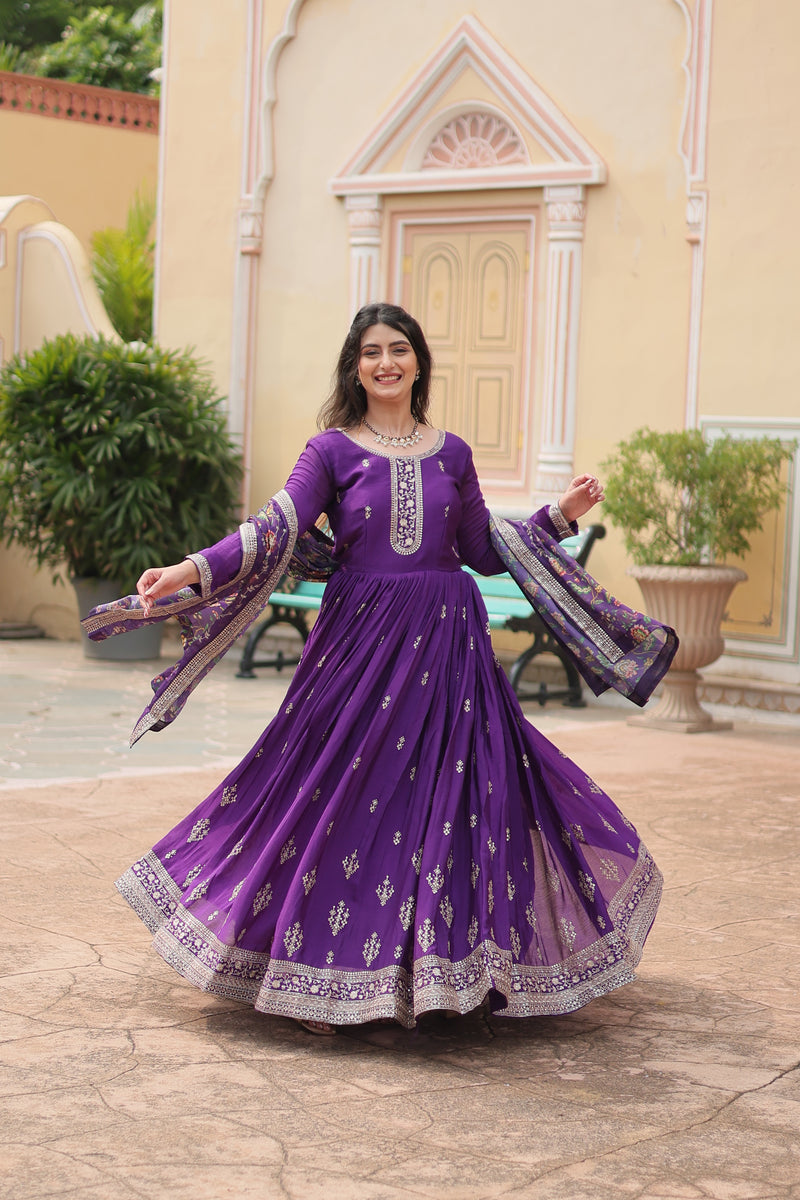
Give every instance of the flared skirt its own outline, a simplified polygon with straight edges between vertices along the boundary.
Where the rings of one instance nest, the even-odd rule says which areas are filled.
[[[507,1016],[562,1015],[631,980],[660,899],[661,875],[634,828],[599,786],[528,723],[492,650],[486,613],[474,581],[463,571],[373,575],[341,569],[327,586],[321,611],[279,712],[241,763],[205,800],[123,875],[116,886],[154,933],[156,950],[197,987],[271,1013],[348,1025],[388,1016],[411,1028],[419,1014],[432,1008],[467,1012],[487,998],[493,1011]]]

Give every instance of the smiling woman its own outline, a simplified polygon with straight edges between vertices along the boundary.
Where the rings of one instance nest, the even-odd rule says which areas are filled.
[[[518,523],[492,519],[485,505],[467,443],[427,422],[431,356],[418,322],[393,305],[370,305],[357,314],[340,355],[333,392],[320,417],[324,429],[309,441],[284,488],[234,535],[176,565],[144,572],[136,596],[95,614],[88,624],[95,636],[127,630],[151,607],[150,620],[178,614],[184,626],[186,652],[178,665],[155,680],[155,695],[133,736],[174,720],[189,692],[266,602],[283,572],[328,580],[318,617],[279,714],[229,777],[118,881],[119,890],[155,933],[155,948],[171,965],[203,989],[297,1019],[313,1032],[389,1017],[408,1027],[431,1008],[464,1014],[484,1002],[506,1017],[565,1013],[630,980],[658,906],[662,876],[632,826],[600,788],[529,725],[492,650],[487,613],[473,575],[510,571],[557,630],[598,692],[612,685],[642,704],[675,653],[672,632],[616,603],[559,551],[558,542],[603,494],[594,476],[578,476],[557,503]],[[324,511],[334,535],[325,546],[310,532]]]
[[[372,429],[373,436],[383,436],[391,445],[391,439],[408,436],[412,421],[414,443],[403,441],[402,446],[419,442],[417,426],[428,426],[432,359],[426,340],[418,323],[399,306],[382,303],[365,306],[357,313],[339,356],[332,393],[318,416],[319,428],[346,428],[352,432],[368,421],[378,429]]]
[[[362,422],[375,433],[373,426],[366,420],[369,415],[384,428],[384,439],[402,438],[405,445],[411,444],[403,433],[403,426],[407,426],[407,418],[410,414],[413,385],[419,376],[416,356],[410,343],[404,338],[398,338],[397,331],[381,322],[368,328],[362,338],[356,382],[366,393],[367,410]],[[415,421],[413,436],[416,441],[420,438]]]

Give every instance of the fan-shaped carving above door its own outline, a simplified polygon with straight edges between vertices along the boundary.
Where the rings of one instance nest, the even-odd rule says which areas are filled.
[[[334,194],[348,196],[375,191],[379,194],[463,190],[468,169],[470,187],[508,188],[599,184],[607,181],[606,163],[550,97],[474,16],[466,16],[418,71],[406,89],[381,117],[330,184]]]
[[[492,113],[484,111],[473,111],[457,116],[451,120],[438,132],[429,145],[422,162],[422,170],[467,169],[502,166],[529,162],[529,156],[522,138],[507,122]]]

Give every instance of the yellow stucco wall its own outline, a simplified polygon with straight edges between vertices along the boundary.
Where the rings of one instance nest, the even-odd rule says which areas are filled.
[[[585,236],[576,463],[594,469],[621,434],[645,420],[662,428],[683,424],[691,259],[685,220],[687,184],[679,147],[686,92],[687,23],[676,0],[617,0],[611,5],[557,6],[541,0],[486,2],[470,9],[577,126],[609,165],[608,184],[589,190]],[[410,0],[402,9],[402,36],[392,36],[391,55],[376,51],[386,40],[387,8],[370,0],[306,0],[275,69],[274,147],[275,177],[266,194],[263,249],[257,264],[257,346],[252,485],[253,502],[278,485],[313,425],[348,318],[348,238],[344,204],[328,193],[328,181],[465,12],[461,0]],[[791,54],[800,18],[787,2],[772,7],[768,21],[755,0],[736,0],[714,8],[707,184],[710,194],[699,412],[747,413],[759,387],[796,374],[791,319],[785,289],[795,274],[786,260],[791,214],[785,145],[791,144],[792,107],[785,98],[797,90]],[[196,344],[209,356],[221,387],[230,381],[236,214],[240,205],[247,46],[247,5],[171,0],[168,59],[159,331],[167,342]],[[261,68],[290,8],[289,0],[265,0]],[[753,304],[753,285],[766,274],[778,285]],[[612,535],[601,553],[619,558]],[[734,365],[731,341],[741,350]]]
[[[701,364],[701,409],[709,415],[799,416],[800,341],[797,336],[797,281],[800,276],[800,244],[795,227],[800,176],[796,117],[800,91],[796,49],[800,43],[800,7],[784,2],[763,6],[751,0],[728,0],[715,6],[709,132],[709,225]]]
[[[798,9],[787,0],[765,7],[756,1],[617,0],[556,5],[547,0],[475,0],[469,11],[592,146],[607,166],[607,182],[586,188],[574,467],[595,471],[619,439],[646,423],[658,428],[681,428],[691,408],[687,374],[698,383],[692,423],[728,416],[754,425],[765,419],[800,422],[795,390],[800,353],[792,327],[800,251],[790,229],[799,172],[792,121],[800,86],[792,55],[800,33]],[[252,388],[249,503],[252,508],[280,486],[315,422],[349,318],[350,252],[347,213],[328,185],[464,16],[462,0],[408,0],[401,11],[374,0],[232,0],[223,7],[210,0],[171,0],[167,7],[167,58],[162,113],[163,161],[158,275],[158,335],[168,345],[193,345],[209,360],[219,386],[235,393],[249,369]],[[384,201],[384,233],[397,207],[446,211],[467,203],[537,204],[544,215],[542,188],[516,192],[397,196]],[[613,529],[593,553],[593,569],[623,600],[640,603],[618,532]],[[535,445],[542,426],[542,361],[547,241],[544,216],[540,222],[532,432]],[[687,195],[691,192],[708,197],[708,230],[697,251],[688,238]],[[263,221],[246,256],[237,245],[240,211],[252,206]],[[486,99],[492,88],[460,80],[449,99]],[[691,28],[707,31],[713,10],[707,77],[702,36],[694,58],[688,53]],[[382,169],[403,170],[407,146],[397,146]],[[708,158],[692,157],[691,132],[707,137]],[[697,375],[690,359],[691,331],[698,337]],[[253,20],[261,21],[259,45],[252,47]],[[533,162],[544,158],[526,133]],[[257,95],[248,109],[248,78]]]
[[[150,133],[116,128],[107,128],[27,113],[0,111],[0,195],[29,194],[40,198],[48,204],[58,220],[72,230],[88,252],[92,233],[107,226],[124,226],[129,203],[138,187],[145,186],[155,191],[157,181],[158,137]]]
[[[611,166],[608,186],[589,189],[581,334],[579,434],[576,460],[591,469],[605,452],[620,422],[635,419],[645,380],[649,404],[666,426],[682,418],[684,363],[664,348],[682,344],[687,320],[689,260],[684,231],[685,191],[677,148],[683,99],[685,26],[676,6],[663,3],[643,18],[640,0],[617,4],[614,23],[597,6],[587,5],[578,24],[573,13],[545,3],[472,6],[475,14],[550,95]],[[348,319],[348,235],[343,203],[327,194],[327,183],[419,66],[463,16],[463,4],[444,0],[432,8],[420,0],[403,7],[403,37],[393,42],[389,70],[385,55],[370,51],[385,35],[385,10],[367,0],[345,5],[307,2],[300,15],[297,37],[286,47],[278,67],[278,99],[274,121],[276,176],[267,195],[259,297],[257,397],[253,436],[253,501],[277,485],[313,426]],[[426,207],[446,206],[453,200],[426,197]]]
[[[247,4],[242,0],[227,0],[224,5],[178,1],[167,8],[167,47],[175,50],[170,54],[162,87],[162,134],[167,167],[162,179],[158,255],[157,337],[163,344],[178,347],[192,346],[208,361],[220,390],[227,393],[229,382],[237,216],[241,187]]]
[[[3,262],[0,271],[0,344],[3,359],[12,356],[17,327],[22,350],[38,344],[45,337],[68,331],[84,333],[89,327],[113,337],[113,331],[90,276],[88,260],[92,233],[108,226],[124,226],[130,202],[138,188],[157,189],[158,137],[150,133],[96,126],[27,113],[0,111],[0,197],[36,196],[13,207],[2,228]],[[37,622],[51,637],[78,638],[77,609],[71,587],[52,585],[50,571],[37,571],[31,559],[19,551],[0,547],[0,619]],[[21,244],[24,248],[24,266],[18,279],[17,264]]]
[[[79,336],[91,331],[116,338],[92,277],[88,256],[74,233],[61,223],[48,220],[50,209],[42,201],[26,197],[0,197],[0,241],[3,247],[3,266],[0,272],[0,360],[10,358],[16,347],[21,353],[39,346],[43,340],[69,331]],[[34,559],[16,547],[0,546],[0,620],[37,623],[49,636],[70,639],[78,638],[78,611],[72,587],[52,583],[53,571],[36,568]]]

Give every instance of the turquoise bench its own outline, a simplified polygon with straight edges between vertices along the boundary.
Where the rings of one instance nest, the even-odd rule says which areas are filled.
[[[531,608],[510,575],[481,576],[465,567],[475,580],[486,606],[491,630],[501,629],[529,634],[533,640],[508,669],[509,681],[520,700],[534,699],[542,706],[549,700],[564,697],[564,704],[573,707],[584,707],[580,677],[569,657]],[[309,617],[320,609],[325,584],[297,581],[284,577],[279,588],[270,597],[269,614],[248,637],[237,674],[238,678],[255,678],[256,669],[294,667],[299,661],[299,656],[286,656],[280,648],[268,658],[256,658],[260,641],[269,630],[280,624],[289,625],[297,631],[304,645],[310,631]],[[533,687],[523,682],[525,667],[542,652],[554,654],[563,666],[567,681],[565,687],[555,688],[543,682]],[[577,535],[563,540],[560,545],[581,564],[585,565],[594,542],[605,537],[605,527],[599,524],[588,526]]]
[[[581,679],[571,659],[531,607],[510,575],[482,576],[464,567],[475,579],[487,609],[490,629],[530,634],[532,640],[528,646],[515,660],[507,671],[512,687],[519,700],[534,700],[542,706],[549,700],[563,698],[564,704],[570,707],[584,707]],[[527,684],[523,677],[526,668],[532,660],[543,653],[550,653],[558,658],[566,676],[566,686],[555,687],[543,681],[533,685]],[[588,526],[576,535],[562,540],[560,544],[579,564],[585,566],[593,544],[607,534],[603,525],[597,524]]]
[[[289,624],[299,633],[304,645],[310,631],[309,614],[319,611],[326,584],[322,583],[295,581],[285,575],[281,582],[281,590],[277,590],[270,595],[268,617],[257,625],[247,639],[237,674],[238,678],[256,678],[255,672],[257,668],[270,667],[280,671],[285,667],[295,667],[299,662],[299,655],[286,657],[280,648],[270,658],[257,660],[255,656],[262,637],[273,627],[280,624]]]

